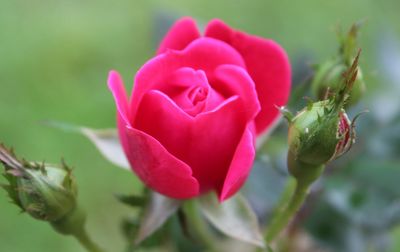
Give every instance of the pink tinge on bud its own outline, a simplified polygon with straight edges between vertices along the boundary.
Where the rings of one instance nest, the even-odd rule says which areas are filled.
[[[336,147],[335,153],[332,159],[335,159],[339,157],[348,151],[351,147],[353,143],[354,137],[352,126],[352,124],[347,115],[343,110],[339,115],[340,117],[337,135],[338,139],[340,139]]]

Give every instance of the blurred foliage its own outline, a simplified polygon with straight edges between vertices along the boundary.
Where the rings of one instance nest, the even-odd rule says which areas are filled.
[[[193,16],[202,24],[217,16],[232,26],[253,34],[273,38],[286,48],[293,65],[294,84],[302,83],[311,71],[310,65],[325,60],[337,51],[336,24],[347,28],[354,22],[365,18],[366,22],[360,33],[360,44],[363,49],[361,63],[368,94],[354,112],[369,108],[372,112],[360,120],[358,142],[347,157],[334,163],[323,180],[315,185],[310,204],[306,205],[303,223],[318,242],[335,251],[400,251],[400,230],[396,225],[399,220],[399,187],[396,181],[399,177],[400,131],[400,24],[398,16],[400,2],[395,0],[374,1],[355,0],[349,1],[341,0],[325,2],[315,0],[305,1],[225,0],[183,1],[142,0],[134,1],[76,1],[44,0],[38,1],[0,0],[0,141],[12,146],[28,159],[56,162],[63,156],[74,167],[80,190],[79,199],[90,214],[88,228],[106,249],[113,251],[122,251],[126,245],[119,226],[121,216],[131,216],[131,209],[118,203],[112,193],[140,193],[140,184],[134,176],[114,167],[100,157],[89,141],[78,135],[68,134],[43,126],[38,122],[49,119],[98,128],[115,127],[115,106],[105,84],[108,71],[113,68],[121,72],[129,89],[134,74],[143,63],[153,55],[159,39],[173,20],[182,15]],[[83,251],[74,240],[59,236],[46,225],[19,214],[17,209],[9,203],[6,194],[0,192],[0,251],[22,252],[27,251]],[[245,191],[257,191],[257,195],[249,193],[252,202],[265,202],[264,206],[256,206],[258,213],[271,213],[285,182],[285,149],[286,129],[283,123],[271,138],[262,159],[264,164],[258,163],[253,175],[260,170],[264,179],[249,183]],[[298,99],[297,106],[303,106],[305,101]],[[175,219],[171,225],[178,225]]]

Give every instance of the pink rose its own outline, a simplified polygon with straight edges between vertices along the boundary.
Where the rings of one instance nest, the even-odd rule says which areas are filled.
[[[117,105],[119,135],[123,148],[133,170],[145,184],[154,190],[169,197],[181,199],[191,198],[212,190],[217,192],[221,201],[227,199],[239,190],[248,176],[255,156],[255,138],[269,128],[280,115],[275,106],[283,106],[287,101],[290,89],[290,66],[286,53],[276,42],[234,30],[219,20],[214,20],[207,24],[204,37],[200,34],[193,19],[185,17],[176,22],[162,41],[156,56],[143,65],[135,76],[133,92],[129,100],[118,72],[110,71],[108,83]]]

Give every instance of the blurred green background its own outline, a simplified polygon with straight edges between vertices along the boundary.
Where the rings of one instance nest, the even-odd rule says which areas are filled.
[[[70,134],[43,126],[40,122],[49,119],[98,128],[115,127],[115,109],[113,100],[106,86],[106,80],[109,69],[116,69],[122,74],[129,89],[135,73],[144,62],[153,56],[158,41],[172,20],[184,15],[194,16],[201,25],[213,18],[221,18],[233,27],[257,35],[275,39],[286,49],[293,64],[295,78],[301,78],[304,66],[326,60],[337,52],[335,27],[340,24],[346,29],[355,21],[366,19],[365,26],[361,29],[360,45],[363,49],[361,63],[368,89],[365,101],[359,108],[369,107],[383,128],[395,117],[398,125],[400,84],[400,2],[396,0],[377,1],[373,0],[299,1],[236,0],[168,1],[143,0],[133,1],[126,0],[114,1],[93,0],[75,1],[44,0],[40,1],[0,0],[0,141],[15,148],[18,154],[28,159],[58,163],[61,157],[74,167],[80,190],[80,201],[90,214],[88,227],[102,245],[110,251],[122,251],[124,242],[119,230],[120,217],[128,215],[130,210],[116,201],[112,193],[137,191],[140,183],[134,176],[113,166],[102,158],[89,141],[78,135]],[[74,239],[56,235],[46,223],[38,222],[19,212],[15,206],[9,204],[5,192],[0,191],[0,252],[83,251]],[[385,156],[385,141],[374,143],[380,157],[397,165],[399,154],[395,148],[391,157]],[[400,251],[400,230],[391,227],[389,234],[392,239],[388,248],[391,252]],[[399,127],[395,127],[388,137],[389,141],[397,141],[400,134]]]

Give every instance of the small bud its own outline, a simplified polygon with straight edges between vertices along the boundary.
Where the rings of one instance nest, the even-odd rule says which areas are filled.
[[[0,144],[0,163],[4,164],[5,170],[4,175],[10,184],[3,185],[13,202],[20,207],[22,211],[26,212],[36,219],[52,222],[59,220],[71,213],[76,207],[77,188],[74,177],[72,176],[71,171],[64,163],[60,166],[28,162],[24,160],[17,159],[13,152],[9,150],[4,146]]]
[[[337,92],[340,88],[341,80],[344,74],[348,67],[343,63],[337,60],[338,61],[331,60],[317,67],[315,76],[312,81],[311,86],[311,90],[314,96],[321,100],[327,99],[333,94]],[[358,102],[362,97],[366,90],[365,83],[362,76],[361,70],[358,66],[358,74],[353,87],[349,94],[350,96],[345,105],[345,107],[349,107],[358,103]]]
[[[357,52],[357,37],[362,21],[353,25],[347,33],[338,32],[339,42],[340,42],[339,53],[335,58],[317,66],[314,77],[311,83],[311,90],[314,96],[323,101],[339,91],[341,87],[341,81],[348,68],[351,66],[354,61],[354,56]],[[362,97],[366,90],[366,86],[362,75],[361,68],[357,65],[357,77],[354,82],[354,86],[349,93],[350,98],[346,101],[345,108],[355,105]]]
[[[348,69],[340,70],[342,78],[338,81],[337,90],[327,99],[313,103],[311,102],[301,111],[289,121],[289,129],[288,140],[289,144],[288,157],[288,165],[290,173],[299,180],[309,184],[317,178],[318,178],[326,163],[337,158],[347,152],[351,147],[355,139],[354,120],[351,123],[343,107],[351,96],[351,92],[357,79],[359,69],[358,66],[359,52],[351,65]]]
[[[312,104],[312,107],[305,108],[295,116],[289,126],[289,131],[288,140],[289,144],[288,161],[289,170],[294,177],[304,176],[304,169],[310,170],[312,166],[317,170],[328,162],[337,158],[346,152],[351,148],[355,135],[353,127],[344,110],[336,111],[329,100],[324,100]]]
[[[320,164],[325,163],[334,158],[336,152],[341,153],[341,150],[345,150],[350,140],[351,124],[344,110],[343,110],[336,114],[328,100],[323,100],[312,104],[312,108],[305,108],[295,116],[289,126],[289,150],[296,155],[297,159],[303,162],[311,164]]]

